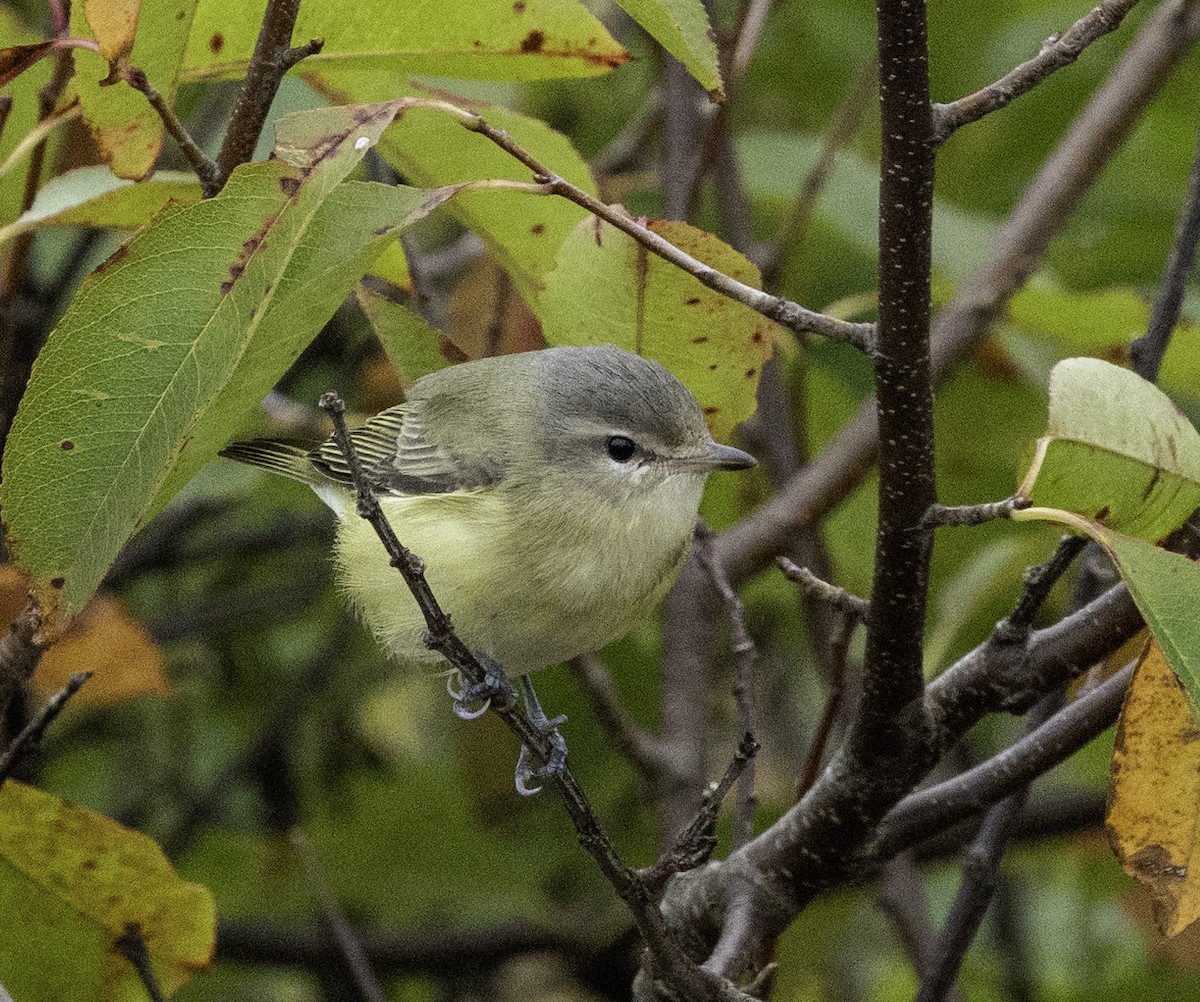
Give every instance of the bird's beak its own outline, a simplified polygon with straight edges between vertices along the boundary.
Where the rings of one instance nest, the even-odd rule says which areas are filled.
[[[750,468],[757,464],[757,460],[748,453],[734,447],[714,442],[710,443],[706,466],[714,470],[740,470]]]

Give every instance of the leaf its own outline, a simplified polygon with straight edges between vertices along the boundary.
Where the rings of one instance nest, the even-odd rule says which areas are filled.
[[[105,167],[82,167],[65,173],[51,179],[39,190],[32,206],[14,222],[0,228],[0,244],[24,232],[47,226],[80,226],[134,229],[146,223],[169,202],[188,204],[200,200],[201,189],[193,174],[173,171],[158,171],[139,184],[119,178]]]
[[[0,981],[19,1002],[132,1002],[146,997],[139,977],[115,946],[129,924],[139,925],[157,979],[168,996],[209,963],[215,943],[216,921],[213,899],[204,887],[180,879],[152,840],[92,811],[68,804],[52,795],[10,780],[0,790],[0,915],[5,931],[0,937]]]
[[[43,58],[55,45],[50,40],[31,44],[6,47],[0,50],[0,86],[8,84],[23,72]]]
[[[335,3],[302,4],[294,32],[295,39],[324,38],[323,51],[300,64],[304,72],[347,68],[382,74],[416,74],[495,80],[537,80],[561,77],[584,77],[605,73],[630,58],[594,16],[573,0],[443,0],[434,7],[377,0],[364,0],[353,7],[353,17]],[[241,76],[253,50],[265,7],[264,1],[231,4],[220,0],[202,0],[198,6],[184,62],[189,78],[207,80]]]
[[[111,64],[129,55],[133,47],[142,0],[84,0],[81,4],[88,25],[100,48],[100,52]]]
[[[150,84],[161,93],[169,106],[174,101],[180,66],[197,0],[141,0],[140,7],[136,0],[93,0],[88,4],[72,4],[71,31],[78,37],[90,37],[89,22],[95,15],[104,28],[95,35],[105,56],[76,49],[77,71],[69,86],[67,94],[79,97],[88,127],[106,163],[118,177],[138,180],[149,177],[163,145],[163,123],[144,95],[124,83],[100,84],[111,72],[104,60],[113,61],[105,47],[123,46],[132,40],[132,51],[127,51],[127,62],[143,70]],[[131,13],[136,20],[136,38],[125,33],[134,27],[127,24]],[[102,19],[93,12],[103,12]]]
[[[1111,848],[1128,874],[1146,885],[1153,896],[1156,921],[1163,935],[1174,936],[1200,917],[1200,848],[1196,823],[1200,815],[1200,735],[1194,710],[1158,646],[1151,641],[1134,673],[1116,729],[1106,823]]]
[[[445,316],[445,333],[454,346],[468,358],[535,350],[546,346],[538,320],[515,290],[515,281],[490,256],[484,255],[473,260],[467,267],[450,297]]]
[[[547,277],[545,292],[535,306],[547,342],[552,345],[612,343],[663,363],[697,396],[717,439],[727,438],[733,426],[753,413],[758,375],[772,351],[773,324],[758,313],[702,286],[696,279],[648,251],[625,234],[599,219],[589,218],[579,224],[560,249],[557,268]],[[649,228],[687,253],[747,284],[759,285],[758,269],[717,237],[682,222],[648,221]]]
[[[698,0],[617,0],[618,4],[672,55],[681,62],[717,103],[724,102],[725,95],[720,75],[718,55],[711,26],[703,4]]]
[[[356,298],[392,364],[401,375],[401,384],[407,387],[424,375],[446,366],[450,361],[443,352],[443,345],[449,345],[443,335],[414,310],[371,288],[360,286],[356,292]]]
[[[127,614],[120,602],[110,596],[101,594],[93,597],[62,636],[43,653],[32,682],[43,696],[50,696],[64,687],[72,674],[78,671],[92,671],[94,675],[71,703],[99,705],[143,694],[169,695],[162,655],[145,629]],[[29,586],[17,569],[10,565],[0,565],[0,630],[10,623],[26,605]]]
[[[54,59],[48,58],[21,73],[14,79],[0,83],[13,102],[0,137],[0,163],[5,162],[18,144],[37,126],[39,119],[38,92],[50,79],[54,66]],[[22,212],[27,170],[19,167],[0,176],[0,225],[10,222]],[[15,47],[19,44],[44,45],[38,34],[30,29],[8,8],[0,6],[0,38]],[[56,141],[52,140],[47,150],[47,159],[51,163],[56,152]],[[5,254],[4,249],[0,249],[0,266]],[[8,54],[11,50],[6,48],[3,53]]]
[[[1049,414],[1046,435],[1038,440],[1035,456],[1019,492],[1037,507],[1069,510],[1124,534],[1157,542],[1181,525],[1200,504],[1200,434],[1161,391],[1130,371],[1098,359],[1076,358],[1061,361],[1051,372],[1049,388]]]
[[[546,274],[553,269],[560,246],[578,223],[590,214],[565,199],[536,197],[520,192],[491,190],[465,193],[455,199],[449,210],[467,227],[478,234],[513,281],[520,296],[530,305],[541,294]],[[434,109],[414,108],[406,112],[385,134],[378,152],[413,184],[431,187],[471,180],[492,178],[530,181],[529,169],[481,135],[469,132],[454,118]],[[539,120],[500,107],[471,105],[470,109],[504,132],[540,162],[590,194],[598,194],[588,166],[566,137]],[[408,82],[374,74],[307,74],[305,79],[334,102],[377,100],[413,90]]]
[[[87,601],[125,539],[216,453],[320,329],[390,239],[455,193],[453,188],[431,191],[344,180],[404,104],[396,102],[372,106],[330,108],[288,116],[279,122],[275,160],[239,167],[218,197],[191,206],[169,206],[89,278],[37,359],[7,443],[2,495],[11,557],[30,573],[51,636]]]

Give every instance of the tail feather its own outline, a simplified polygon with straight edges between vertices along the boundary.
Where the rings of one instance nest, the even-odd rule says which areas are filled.
[[[221,451],[220,455],[311,486],[327,483],[328,479],[313,464],[310,446],[280,440],[261,439],[245,442],[234,442]]]

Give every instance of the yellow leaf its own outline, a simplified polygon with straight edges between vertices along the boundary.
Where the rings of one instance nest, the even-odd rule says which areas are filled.
[[[1151,641],[1135,671],[1118,724],[1106,821],[1110,844],[1127,873],[1147,886],[1154,898],[1155,918],[1163,935],[1174,936],[1200,917],[1200,848],[1197,844],[1197,820],[1200,813],[1200,730],[1188,697],[1157,644]]]
[[[73,672],[92,671],[94,675],[73,702],[100,705],[143,694],[170,695],[160,651],[144,628],[127,614],[119,602],[110,596],[99,594],[91,600],[66,630],[44,653],[33,679],[34,686],[44,695],[50,695],[64,687]],[[9,623],[24,606],[28,595],[28,586],[14,566],[0,566],[0,627]]]
[[[133,47],[142,0],[83,0],[84,13],[100,48],[100,52],[111,64],[120,58],[128,56]]]
[[[205,887],[184,881],[176,874],[154,841],[94,812],[71,805],[52,795],[10,780],[0,790],[0,982],[21,1002],[47,1002],[70,999],[74,1002],[94,1002],[146,998],[137,975],[116,945],[131,924],[139,927],[153,968],[165,995],[171,994],[210,961],[215,941],[215,902]]]

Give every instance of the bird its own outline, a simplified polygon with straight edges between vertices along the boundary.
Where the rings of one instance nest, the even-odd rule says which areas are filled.
[[[424,562],[427,581],[462,642],[502,680],[517,678],[531,718],[563,751],[534,774],[523,748],[516,785],[521,792],[535,792],[529,777],[551,775],[565,764],[565,742],[536,700],[529,673],[597,649],[621,636],[657,605],[677,576],[690,550],[706,478],[714,471],[747,469],[756,463],[748,453],[713,440],[696,397],[660,363],[611,345],[554,347],[463,362],[425,375],[409,388],[405,402],[381,411],[349,434],[381,509],[400,541]],[[433,666],[441,657],[425,645],[426,622],[369,523],[356,514],[351,468],[334,438],[316,444],[264,439],[230,444],[221,455],[308,485],[338,518],[334,557],[338,580],[357,611],[387,651],[403,664]],[[471,708],[496,692],[449,685],[458,715],[468,718],[484,711]]]

